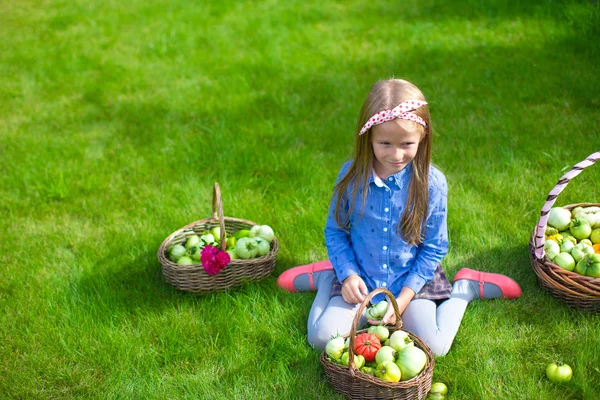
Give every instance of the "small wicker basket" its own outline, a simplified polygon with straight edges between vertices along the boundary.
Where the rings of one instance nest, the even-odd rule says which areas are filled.
[[[388,328],[391,333],[402,328],[402,323],[397,303],[393,295],[388,290],[379,288],[374,290],[368,295],[360,306],[355,316],[350,333],[344,337],[350,337],[349,348],[349,365],[345,366],[329,361],[326,351],[321,352],[320,361],[324,368],[326,376],[335,390],[349,399],[380,400],[396,399],[403,400],[416,400],[425,398],[431,388],[434,366],[434,356],[428,346],[418,337],[411,332],[406,331],[416,346],[423,350],[427,357],[427,364],[421,373],[410,380],[397,382],[388,382],[362,372],[354,367],[354,340],[356,335],[367,331],[367,328],[357,331],[356,328],[360,321],[363,312],[369,303],[372,297],[380,293],[385,293],[390,300],[394,308],[396,316],[396,325]]]
[[[189,292],[212,292],[226,290],[240,285],[244,282],[262,279],[270,275],[274,267],[279,247],[277,237],[272,240],[269,253],[261,257],[249,259],[234,259],[223,269],[215,275],[211,275],[206,272],[201,264],[185,265],[178,265],[167,258],[166,252],[172,245],[184,243],[189,235],[200,234],[219,225],[221,231],[220,246],[222,250],[226,249],[225,233],[230,234],[241,229],[248,229],[258,224],[251,221],[236,218],[224,217],[223,212],[222,200],[219,185],[215,181],[213,196],[213,214],[212,218],[203,219],[189,224],[177,230],[165,239],[158,250],[158,258],[162,266],[163,275],[175,288]]]
[[[573,178],[600,159],[600,151],[592,154],[583,161],[577,164],[568,172],[562,176],[555,187],[551,190],[541,211],[541,215],[538,223],[532,234],[529,244],[529,251],[531,264],[541,286],[547,290],[555,297],[565,302],[571,307],[598,313],[600,309],[600,279],[582,275],[563,269],[548,259],[544,254],[545,232],[550,210],[559,195]],[[578,206],[600,206],[600,203],[580,203],[567,205],[562,207],[570,210]]]

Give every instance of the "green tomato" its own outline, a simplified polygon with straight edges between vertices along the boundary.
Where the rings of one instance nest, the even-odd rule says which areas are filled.
[[[410,338],[407,332],[401,330],[397,330],[392,333],[390,337],[390,341],[389,345],[393,348],[398,352],[402,351],[405,347],[410,346],[414,346],[414,342]]]
[[[216,241],[214,236],[210,233],[206,233],[206,234],[200,236],[200,240],[202,243],[202,248],[203,246],[211,244],[211,245],[216,244]]]
[[[339,360],[341,357],[346,347],[344,341],[343,337],[339,336],[331,338],[328,342],[325,347],[326,354],[328,354],[331,358]]]
[[[190,257],[186,256],[182,256],[177,260],[177,264],[182,265],[190,265],[194,264],[193,260]]]
[[[594,243],[589,239],[584,239],[580,241],[579,244],[585,244],[591,247]],[[590,236],[591,238],[591,235]]]
[[[354,367],[358,369],[359,369],[364,366],[365,362],[365,360],[363,356],[354,354]],[[350,352],[346,351],[342,354],[341,359],[341,364],[345,366],[349,366],[349,353]]]
[[[170,249],[169,254],[169,259],[175,263],[178,259],[186,254],[186,249],[183,245],[179,244],[177,244]]]
[[[250,228],[249,237],[254,237],[258,236],[258,232],[260,228],[260,225],[255,225]]]
[[[274,232],[272,228],[270,226],[266,225],[254,225],[250,230],[250,236],[253,237],[260,237],[266,240],[270,243],[271,243],[275,236],[274,237]]]
[[[570,366],[561,362],[556,363],[552,363],[547,366],[546,370],[546,374],[549,380],[559,383],[565,382],[569,381],[572,377],[573,372]]]
[[[385,381],[392,382],[399,382],[402,376],[401,369],[392,361],[386,361],[377,365],[376,369],[375,376]]]
[[[258,254],[258,247],[255,240],[253,238],[245,237],[241,237],[236,243],[235,250],[240,259],[248,259],[256,257]]]
[[[582,260],[579,261],[575,267],[574,271],[579,274],[588,276],[596,278],[600,278],[600,254],[590,254],[585,256]]]
[[[236,252],[234,248],[232,248],[225,251],[229,254],[231,260],[239,259],[239,257]]]
[[[408,346],[399,352],[396,362],[401,371],[403,381],[411,379],[419,374],[424,368],[427,362],[427,357],[425,352],[416,346]]]
[[[250,232],[250,230],[246,229],[242,229],[233,233],[233,237],[238,240],[243,237],[248,237]]]
[[[557,242],[556,242],[552,240],[546,240],[544,244],[544,249],[545,253],[548,258],[548,259],[553,260],[560,252],[560,247]]]
[[[572,242],[575,246],[578,242],[578,240],[573,236],[569,234],[563,236],[563,241],[567,240],[568,241]]]
[[[231,236],[226,239],[227,248],[230,249],[236,248],[235,247],[235,243],[236,245],[237,240],[235,237]]]
[[[199,246],[198,246],[195,245],[191,247],[188,253],[188,255],[192,260],[196,261],[200,261],[201,254],[202,248]]]
[[[264,256],[268,254],[270,250],[270,243],[266,240],[260,237],[255,237],[254,240],[257,246],[258,250],[258,256]]]
[[[216,226],[212,228],[210,232],[213,236],[216,242],[220,244],[221,232],[220,226]]]
[[[199,236],[194,234],[188,237],[185,244],[186,249],[188,249],[192,246],[197,244],[200,242],[200,238]]]
[[[600,242],[600,228],[597,228],[593,230],[590,235],[590,239],[593,244],[599,244]]]
[[[375,368],[366,366],[364,366],[359,369],[359,370],[364,373],[371,376],[375,376],[375,372],[376,372]]]
[[[432,384],[430,391],[430,393],[439,393],[443,395],[447,394],[448,390],[447,386],[443,383],[441,382],[436,382]]]
[[[364,366],[366,361],[363,355],[355,355],[355,359],[354,363],[355,367],[360,369],[360,368]]]
[[[570,253],[575,246],[575,245],[572,241],[563,239],[562,243],[560,245],[560,252]]]
[[[376,355],[375,360],[377,364],[380,364],[386,361],[390,361],[394,362],[396,359],[397,353],[395,349],[389,346],[383,346],[377,351]]]
[[[385,325],[381,324],[379,325],[374,325],[369,327],[368,329],[368,333],[370,333],[374,334],[379,338],[382,343],[389,338],[389,330]]]
[[[576,263],[577,263],[587,255],[592,254],[594,254],[594,249],[593,249],[590,244],[589,246],[582,241],[578,244],[572,249],[570,254],[572,255]]]
[[[569,225],[569,229],[572,235],[578,240],[582,240],[588,238],[591,234],[592,230],[591,226],[588,221],[582,218],[574,218]]]
[[[373,305],[368,308],[365,315],[366,315],[367,319],[374,320],[380,320],[384,316],[387,311],[388,306],[388,302],[384,300],[383,300],[378,303]]]
[[[565,252],[560,252],[553,260],[553,262],[560,267],[566,270],[571,271],[575,268],[575,261],[573,257],[569,253]]]
[[[564,230],[568,227],[571,220],[571,212],[568,210],[561,207],[552,207],[549,213],[548,224],[554,227],[560,231]]]
[[[434,393],[430,392],[426,398],[426,400],[444,400],[445,398],[445,396],[443,394],[439,393]]]

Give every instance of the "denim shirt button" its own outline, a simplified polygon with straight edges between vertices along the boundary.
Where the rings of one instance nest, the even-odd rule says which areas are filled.
[[[387,206],[384,210],[385,212],[389,212],[389,208]]]
[[[385,251],[389,248],[387,246],[383,246],[383,250]]]

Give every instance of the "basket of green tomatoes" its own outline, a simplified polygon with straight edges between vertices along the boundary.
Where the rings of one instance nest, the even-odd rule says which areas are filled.
[[[240,285],[245,282],[263,279],[271,274],[274,268],[279,247],[278,241],[269,225],[262,225],[252,221],[224,216],[222,200],[219,185],[215,181],[213,195],[213,212],[211,217],[193,222],[175,231],[164,240],[158,250],[158,258],[162,266],[162,272],[167,281],[180,290],[188,292],[212,292],[226,290]]]

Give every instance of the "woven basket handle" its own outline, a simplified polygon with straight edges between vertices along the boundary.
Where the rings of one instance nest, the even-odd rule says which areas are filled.
[[[559,180],[555,187],[551,190],[543,207],[542,208],[540,218],[536,228],[535,241],[535,255],[538,259],[542,259],[544,256],[544,252],[545,232],[550,211],[558,196],[573,178],[580,174],[583,170],[597,162],[600,158],[600,152],[595,152],[589,156],[584,160],[573,166],[571,170],[563,175]]]
[[[216,182],[214,183],[213,202],[213,219],[219,220],[220,228],[220,244],[221,250],[226,250],[227,245],[225,241],[225,227],[222,200],[219,184]]]
[[[396,300],[392,293],[389,290],[381,288],[377,288],[368,294],[360,306],[355,315],[350,333],[349,350],[349,362],[348,367],[351,375],[355,377],[354,356],[354,344],[357,326],[360,322],[360,320],[365,309],[368,305],[373,297],[378,294],[383,293],[390,299],[396,316],[396,321],[395,328],[400,329],[402,325],[401,316]]]

